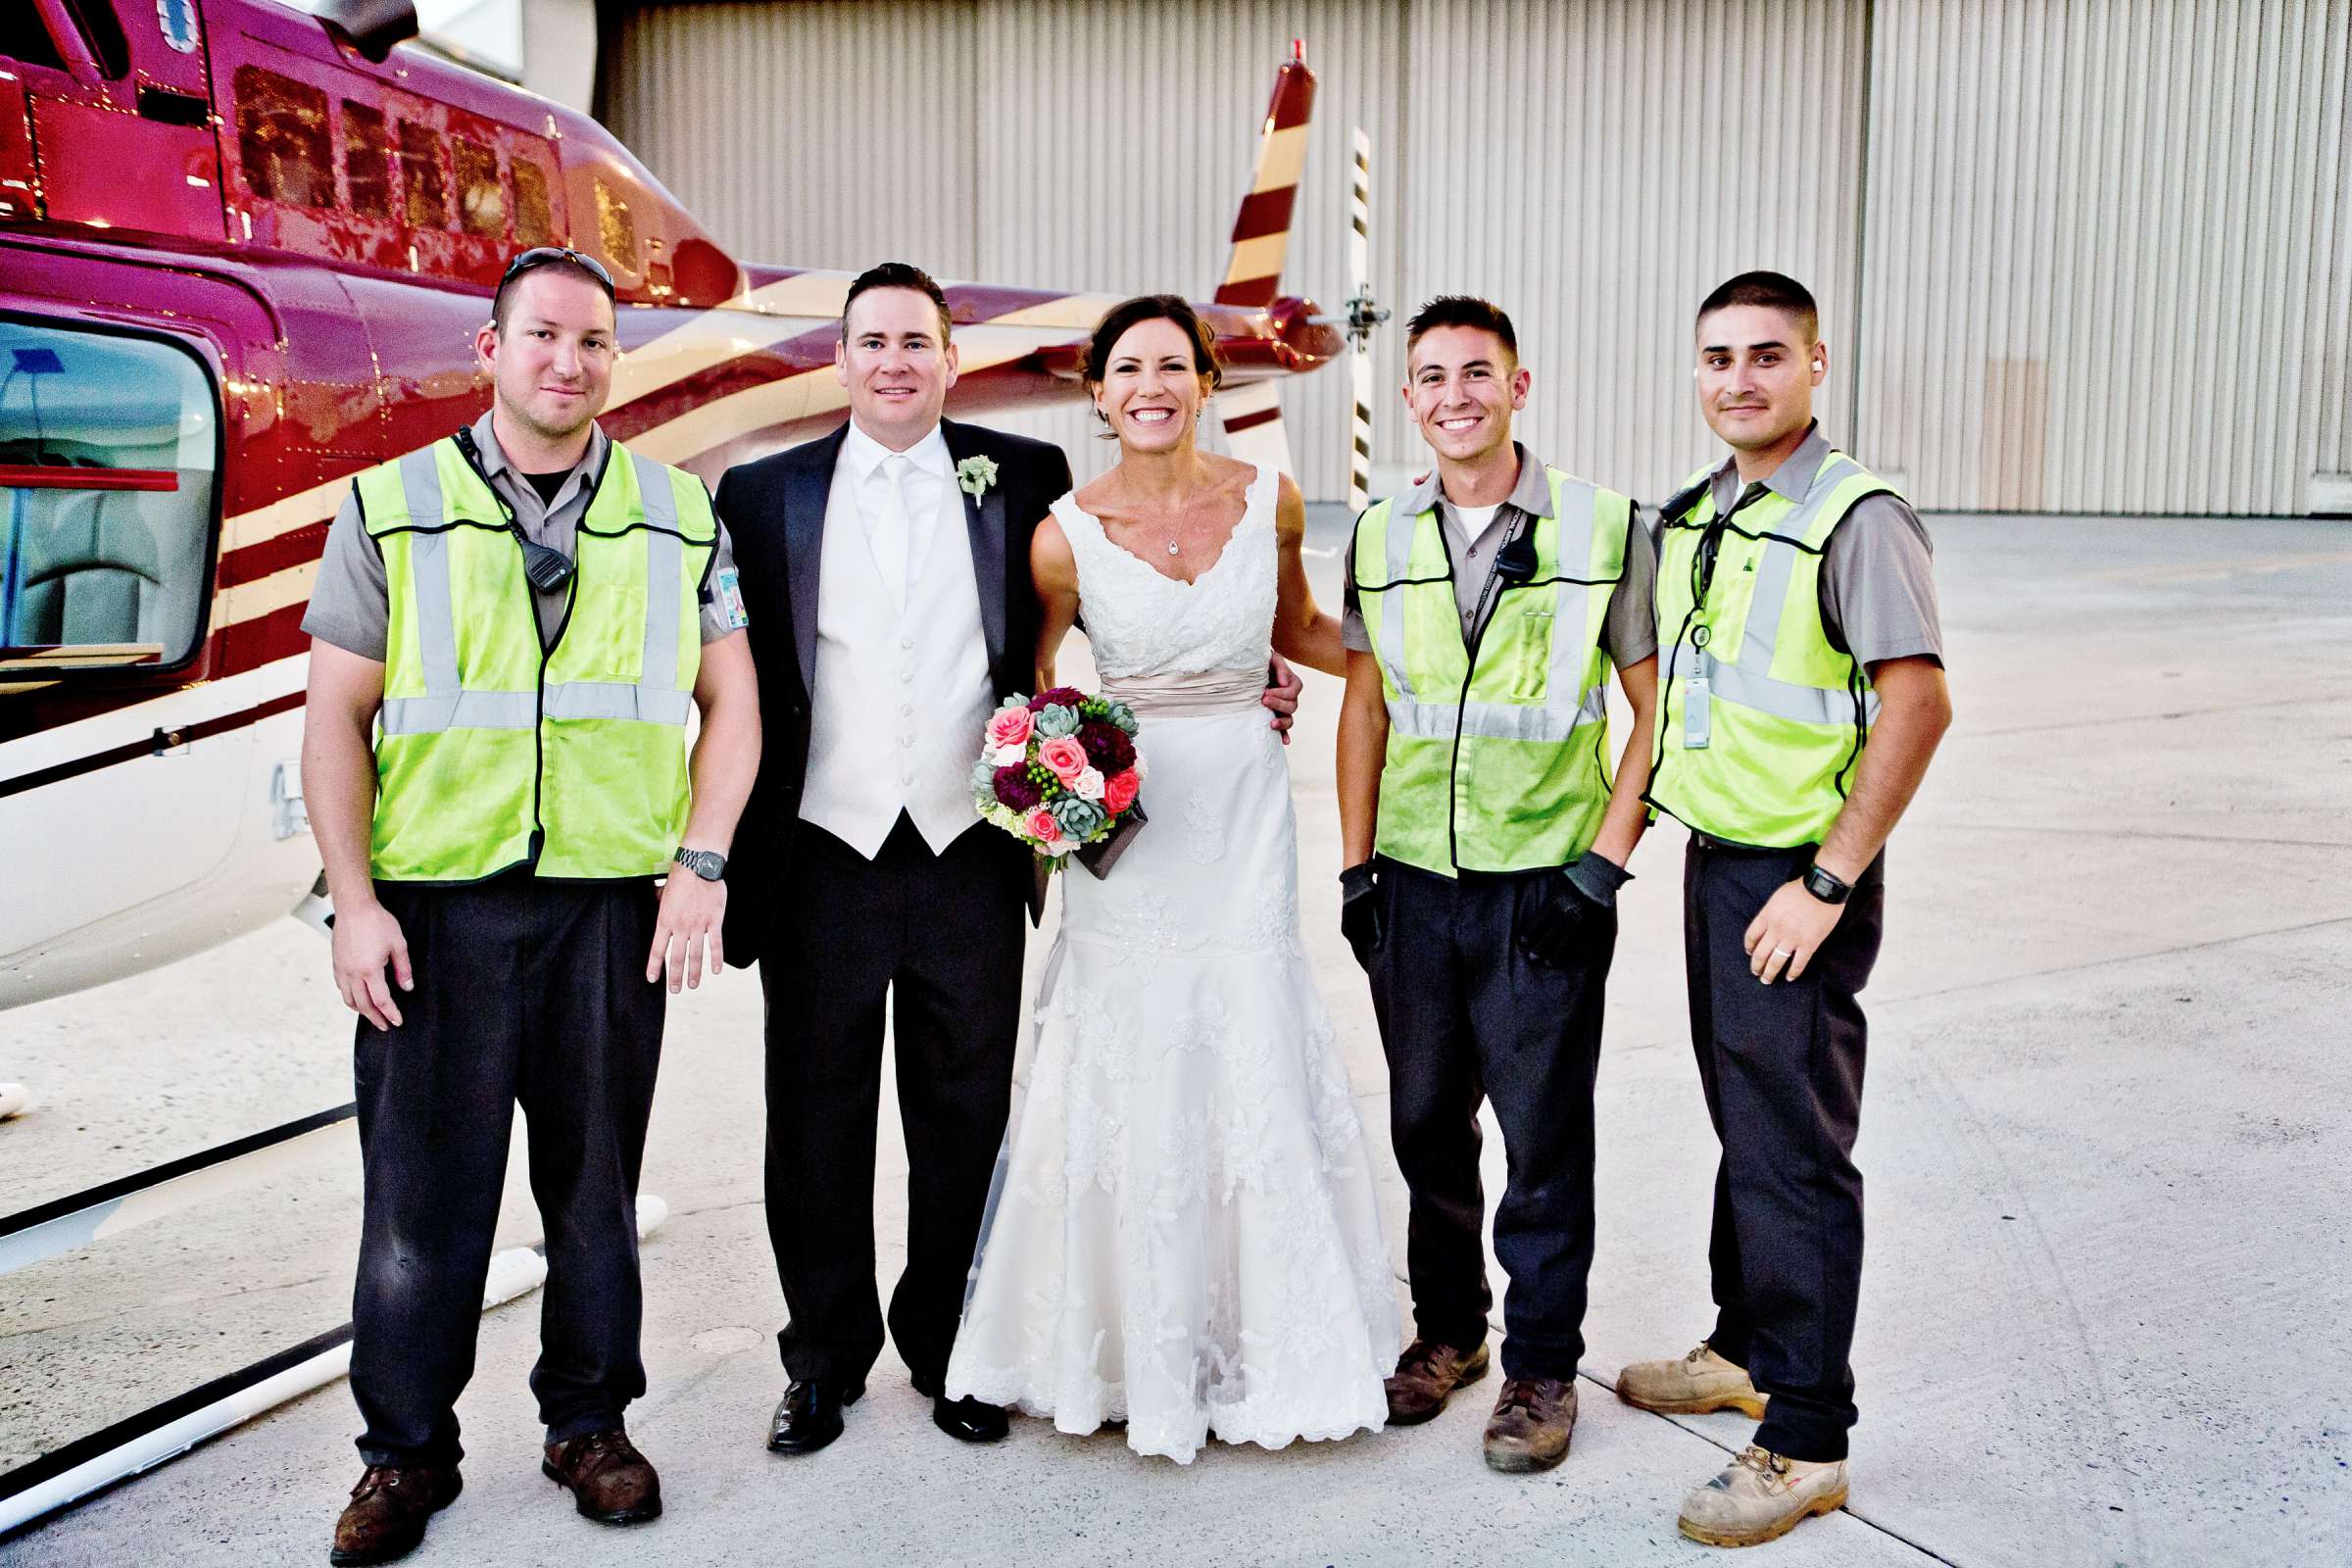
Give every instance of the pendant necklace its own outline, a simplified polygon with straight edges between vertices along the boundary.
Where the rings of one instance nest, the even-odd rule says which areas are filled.
[[[1170,538],[1167,544],[1167,553],[1172,557],[1179,555],[1179,546],[1176,539]]]

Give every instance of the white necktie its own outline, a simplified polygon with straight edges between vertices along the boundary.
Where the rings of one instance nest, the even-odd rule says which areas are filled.
[[[906,609],[910,553],[910,517],[904,491],[904,480],[910,465],[906,455],[894,453],[885,458],[880,468],[882,487],[881,509],[871,538],[874,558],[882,579],[902,612]]]

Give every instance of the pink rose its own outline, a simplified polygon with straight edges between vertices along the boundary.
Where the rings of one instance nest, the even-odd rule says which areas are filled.
[[[1060,826],[1051,810],[1041,807],[1031,810],[1023,818],[1024,832],[1050,850],[1061,836]]]
[[[1027,709],[1018,707],[998,710],[987,722],[987,745],[992,749],[1025,749],[1034,725],[1033,716]]]
[[[1109,776],[1104,783],[1102,806],[1114,815],[1124,811],[1134,803],[1140,787],[1140,780],[1135,769],[1129,768]]]
[[[1048,739],[1040,746],[1038,760],[1065,785],[1071,785],[1091,765],[1081,743],[1073,735]]]

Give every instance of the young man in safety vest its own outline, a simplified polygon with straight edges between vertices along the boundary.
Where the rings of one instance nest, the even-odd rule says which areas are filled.
[[[1549,1469],[1569,1451],[1593,1236],[1593,1091],[1622,869],[1642,832],[1656,668],[1649,547],[1626,498],[1548,467],[1510,437],[1531,386],[1508,316],[1484,300],[1441,296],[1408,322],[1405,406],[1438,459],[1434,471],[1358,518],[1348,570],[1348,683],[1339,735],[1338,778],[1345,854],[1343,929],[1368,973],[1390,1068],[1393,1141],[1409,1192],[1408,1266],[1416,1332],[1387,1386],[1391,1424],[1425,1422],[1489,1366],[1478,1104],[1491,1100],[1508,1149],[1510,1179],[1494,1219],[1494,1249],[1506,1273],[1504,1383],[1483,1442],[1488,1464],[1510,1473]],[[1636,728],[1612,785],[1604,698],[1612,663],[1633,706]]]
[[[305,628],[314,636],[304,752],[306,793],[334,906],[333,965],[344,999],[361,1016],[355,1066],[366,1191],[349,1378],[367,1427],[358,1444],[367,1468],[337,1525],[331,1561],[374,1564],[406,1554],[461,1488],[455,1400],[467,1381],[516,1101],[523,1105],[549,1269],[534,1388],[547,1430],[542,1467],[592,1520],[622,1525],[661,1513],[659,1479],[624,1432],[623,1408],[644,1391],[634,1203],[668,991],[719,968],[723,858],[758,764],[756,685],[725,539],[701,481],[610,442],[596,426],[617,352],[612,282],[599,263],[571,250],[538,248],[510,264],[474,346],[496,388],[492,410],[472,426],[360,474],[331,531]],[[685,724],[698,706],[703,727],[689,760]]]
[[[1811,294],[1781,273],[1748,272],[1716,288],[1696,315],[1699,410],[1733,455],[1695,477],[1662,508],[1657,598],[1662,701],[1648,800],[1691,829],[1684,891],[1693,1038],[1707,1108],[1721,1144],[1710,1250],[1716,1327],[1688,1356],[1626,1366],[1617,1391],[1629,1403],[1668,1413],[1739,1408],[1763,1423],[1745,1452],[1682,1505],[1682,1533],[1714,1545],[1769,1541],[1846,1499],[1847,1434],[1856,1417],[1849,1364],[1862,1250],[1861,1178],[1851,1161],[1865,1057],[1865,1022],[1856,1000],[1879,954],[1884,897],[1881,849],[1921,780],[1950,717],[1927,534],[1893,488],[1831,446],[1813,422],[1812,399],[1830,365]]]

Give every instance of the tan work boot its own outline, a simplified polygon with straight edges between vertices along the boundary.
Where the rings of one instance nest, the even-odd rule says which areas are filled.
[[[1769,1397],[1755,1389],[1745,1369],[1726,1359],[1703,1343],[1682,1358],[1635,1362],[1622,1370],[1615,1389],[1622,1401],[1656,1413],[1694,1414],[1736,1408],[1753,1420],[1763,1419]]]
[[[1577,1394],[1572,1382],[1552,1379],[1506,1379],[1484,1436],[1484,1456],[1489,1467],[1504,1473],[1524,1473],[1547,1470],[1557,1465],[1569,1452],[1577,1412]]]
[[[1491,1362],[1488,1348],[1483,1344],[1467,1353],[1455,1348],[1416,1338],[1400,1355],[1396,1372],[1385,1380],[1389,1426],[1404,1426],[1424,1423],[1440,1413],[1453,1389],[1483,1378]]]
[[[1689,1494],[1682,1504],[1679,1522],[1681,1534],[1706,1544],[1737,1547],[1765,1543],[1781,1537],[1808,1517],[1832,1512],[1843,1505],[1849,1493],[1846,1461],[1812,1462],[1793,1460],[1751,1444],[1715,1479]]]

